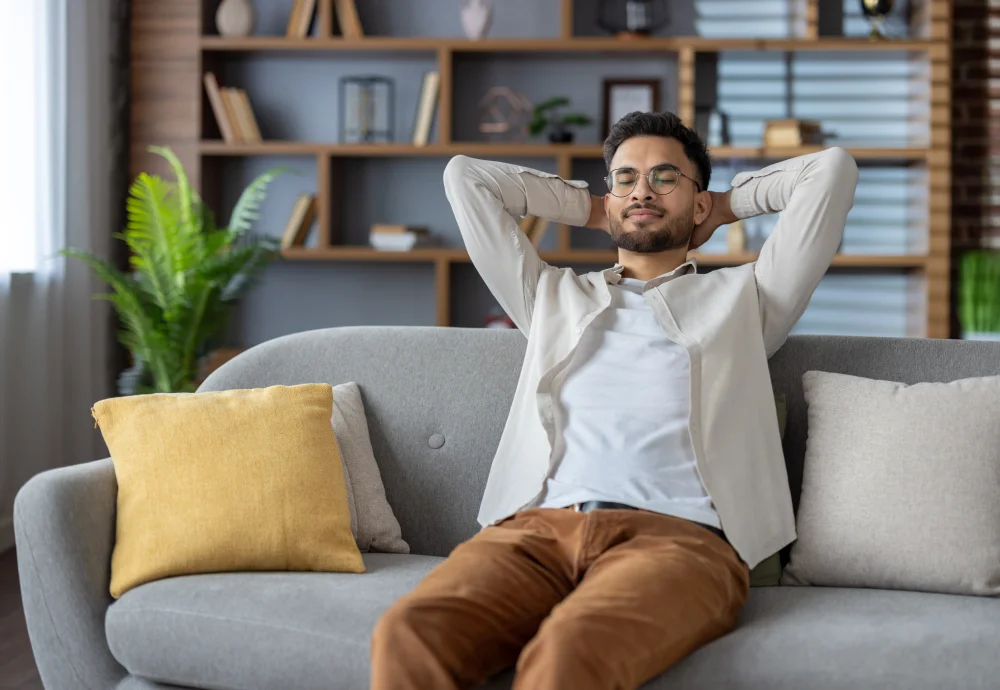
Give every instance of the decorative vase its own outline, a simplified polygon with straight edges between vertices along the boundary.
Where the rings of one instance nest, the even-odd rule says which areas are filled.
[[[230,37],[242,37],[250,35],[253,30],[256,18],[253,6],[250,0],[222,0],[215,15],[216,29],[221,36]]]
[[[492,18],[492,0],[463,0],[463,5],[461,11],[461,23],[468,38],[472,40],[479,40],[484,38],[490,27]]]
[[[985,332],[973,331],[963,333],[962,339],[966,340],[985,341],[1000,341],[1000,332]]]

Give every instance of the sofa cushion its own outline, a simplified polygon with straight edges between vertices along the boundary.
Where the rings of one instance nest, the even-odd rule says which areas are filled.
[[[281,687],[324,690],[368,688],[370,635],[380,614],[397,598],[406,593],[442,559],[428,556],[365,553],[366,574],[288,573],[216,574],[178,577],[143,585],[129,592],[107,610],[106,629],[111,652],[133,675],[186,687],[259,689]],[[949,687],[975,690],[995,687],[995,641],[1000,635],[1000,599],[865,589],[778,587],[752,590],[737,630],[701,649],[644,687],[648,690],[679,690],[723,687],[738,690],[801,690],[870,687],[899,687],[914,690]],[[509,689],[511,675],[508,671],[486,685],[491,690]],[[129,690],[160,687],[135,680]]]
[[[922,382],[913,385],[811,370],[801,377],[808,410],[808,437],[801,500],[796,518],[798,536],[780,584],[918,590],[941,593],[995,595],[1000,593],[1000,376],[976,377],[946,383]]]
[[[153,680],[198,688],[286,688],[326,690],[367,688],[369,671],[369,639],[380,614],[394,601],[411,590],[443,558],[431,556],[363,553],[366,574],[295,572],[218,573],[176,577],[148,583],[127,592],[107,610],[105,625],[109,648],[116,659],[132,674]]]
[[[386,498],[384,487],[373,451],[361,392],[357,383],[350,382],[333,386],[333,410],[331,422],[342,459],[352,531],[360,551],[367,552],[409,553],[409,546],[402,538],[400,526]]]
[[[781,587],[752,590],[737,629],[691,655],[643,688],[663,690],[721,688],[732,690],[849,690],[860,688],[904,688],[911,690],[950,688],[983,690],[996,687],[995,641],[1000,634],[1000,600],[978,597],[885,590],[811,587]]]
[[[325,571],[358,573],[364,570],[361,554],[352,535],[342,463],[332,425],[333,391],[326,383],[213,392],[167,393],[115,397],[96,402],[92,412],[111,454],[118,488],[114,546],[111,558],[110,594],[116,598],[135,586],[162,578],[200,573],[260,571]]]

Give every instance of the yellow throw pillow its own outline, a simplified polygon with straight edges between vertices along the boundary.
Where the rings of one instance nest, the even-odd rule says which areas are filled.
[[[331,423],[333,391],[326,383],[219,392],[139,395],[102,400],[92,409],[111,454],[118,483],[116,541],[112,557],[110,593],[115,598],[141,584],[166,577],[198,573],[244,571],[289,571],[364,572],[363,559],[352,535],[341,457]]]

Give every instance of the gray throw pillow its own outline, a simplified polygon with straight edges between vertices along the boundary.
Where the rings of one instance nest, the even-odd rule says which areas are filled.
[[[332,387],[334,404],[331,422],[341,453],[351,521],[351,529],[360,551],[369,552],[409,553],[409,546],[402,538],[400,526],[387,500],[380,474],[371,445],[363,403],[358,385],[351,382]]]
[[[808,433],[801,498],[797,518],[798,536],[780,584],[897,589],[975,595],[1000,594],[1000,377],[971,378],[947,383],[920,383],[912,385],[810,370],[802,378],[808,413]]]

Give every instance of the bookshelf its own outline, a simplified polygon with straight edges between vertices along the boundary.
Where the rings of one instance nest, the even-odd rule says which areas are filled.
[[[573,178],[578,163],[601,164],[600,144],[496,143],[455,140],[453,124],[456,62],[466,56],[480,60],[511,55],[523,60],[592,55],[666,55],[677,61],[674,108],[686,123],[694,124],[698,59],[727,51],[832,54],[894,53],[926,63],[927,146],[846,147],[861,164],[915,168],[925,172],[926,241],[924,250],[910,254],[840,254],[833,263],[834,271],[895,272],[917,273],[923,277],[922,305],[928,337],[948,337],[951,333],[950,157],[951,17],[950,0],[924,0],[912,18],[913,37],[875,42],[862,38],[821,35],[817,24],[818,0],[789,0],[802,6],[805,22],[800,36],[777,38],[652,37],[628,42],[611,37],[575,35],[575,0],[545,0],[559,5],[559,36],[540,38],[489,38],[479,41],[454,38],[379,36],[346,39],[336,34],[334,0],[318,0],[315,35],[298,40],[281,36],[222,37],[208,34],[217,2],[210,0],[178,0],[169,10],[153,0],[135,0],[133,15],[134,83],[160,84],[137,90],[133,100],[132,173],[156,168],[156,161],[144,152],[153,143],[173,146],[207,200],[218,199],[225,161],[263,157],[304,157],[315,162],[317,214],[315,246],[286,248],[282,256],[289,262],[310,262],[426,264],[434,268],[436,325],[452,325],[453,265],[469,264],[468,255],[459,247],[426,248],[403,252],[380,252],[366,246],[341,243],[343,232],[335,211],[341,203],[334,181],[359,160],[448,158],[458,154],[498,159],[521,158],[548,160],[559,175]],[[270,57],[298,56],[323,61],[353,60],[379,56],[428,59],[442,76],[435,115],[437,134],[426,147],[403,142],[372,145],[269,139],[256,143],[227,144],[221,140],[202,86],[202,74],[224,62]],[[612,250],[574,247],[571,227],[555,226],[556,248],[539,250],[543,259],[556,265],[609,264],[618,259]],[[758,146],[712,147],[713,159],[767,162],[815,151],[823,147],[769,149]],[[732,266],[755,260],[752,252],[733,255],[698,252],[699,265],[710,267]],[[163,99],[170,98],[172,107],[162,109]]]

